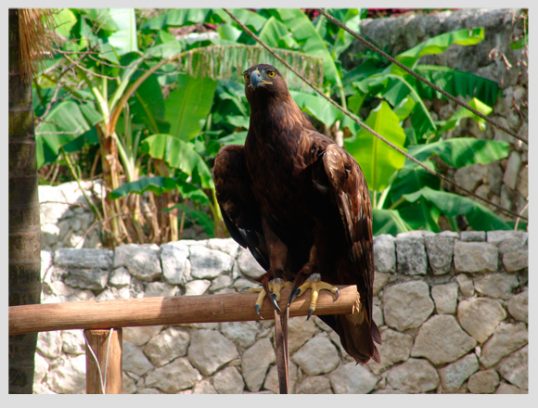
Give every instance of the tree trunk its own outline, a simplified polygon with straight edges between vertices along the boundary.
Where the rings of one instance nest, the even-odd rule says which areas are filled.
[[[33,116],[31,82],[21,71],[19,16],[19,10],[9,9],[9,16],[9,222],[9,305],[35,304],[40,302],[41,285],[40,272],[40,228]],[[37,333],[9,337],[9,393],[32,393],[33,386],[34,360],[37,338]]]

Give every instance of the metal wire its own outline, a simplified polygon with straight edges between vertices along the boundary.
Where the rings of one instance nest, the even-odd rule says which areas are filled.
[[[270,53],[318,94],[371,134],[404,156],[424,169],[429,173],[452,185],[469,196],[471,196],[482,202],[486,203],[507,215],[515,219],[520,218],[527,221],[528,219],[491,201],[484,198],[469,190],[464,188],[448,177],[432,169],[391,142],[366,124],[358,117],[327,96],[319,89],[298,72],[289,64],[283,59],[279,55],[244,24],[234,15],[227,8],[222,9],[241,27],[243,31],[253,38],[256,42]]]

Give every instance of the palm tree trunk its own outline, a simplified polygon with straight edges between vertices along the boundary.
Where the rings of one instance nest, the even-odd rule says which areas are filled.
[[[9,222],[9,305],[33,304],[40,302],[41,285],[40,272],[40,224],[38,195],[32,101],[31,82],[21,71],[20,34],[20,10],[9,9],[9,16]],[[9,337],[9,393],[33,393],[34,356],[36,348],[37,333]]]

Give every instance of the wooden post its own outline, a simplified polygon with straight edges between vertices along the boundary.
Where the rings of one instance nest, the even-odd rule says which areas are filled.
[[[109,394],[118,394],[122,392],[122,328],[116,328],[114,329],[88,329],[83,331],[86,339],[86,390],[87,394],[103,394],[103,382],[105,388],[104,393]]]

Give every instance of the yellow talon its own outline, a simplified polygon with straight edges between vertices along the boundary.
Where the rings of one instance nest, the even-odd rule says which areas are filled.
[[[324,290],[328,290],[335,295],[335,300],[338,299],[339,293],[338,288],[326,282],[321,281],[320,275],[316,273],[309,276],[309,277],[297,290],[297,297],[303,294],[309,289],[311,290],[311,299],[308,311],[307,321],[309,319],[316,309],[317,301],[318,301],[319,291]]]

